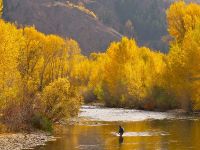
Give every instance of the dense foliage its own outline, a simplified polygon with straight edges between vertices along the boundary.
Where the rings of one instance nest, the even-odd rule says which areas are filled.
[[[57,121],[60,119],[76,115],[79,109],[81,102],[81,98],[77,92],[76,88],[69,84],[67,77],[69,77],[74,68],[74,63],[84,58],[80,54],[80,50],[77,43],[70,39],[65,40],[55,35],[45,35],[39,32],[34,27],[26,27],[22,29],[17,29],[15,25],[0,20],[0,59],[0,86],[1,112],[3,115],[4,122],[15,127],[16,129],[25,128],[30,125],[32,117],[39,114],[46,118],[51,122]],[[51,104],[50,101],[55,101],[55,105],[49,110]],[[59,116],[54,117],[54,111],[57,111]],[[70,104],[62,107],[57,107],[64,104]],[[58,92],[59,88],[63,91]],[[43,110],[48,111],[44,114]],[[56,89],[57,91],[51,91]]]
[[[104,102],[109,106],[125,107],[149,109],[159,109],[164,110],[174,108],[182,108],[188,111],[199,110],[199,67],[199,39],[200,31],[199,33],[200,5],[192,3],[188,4],[182,2],[175,2],[167,11],[167,16],[168,30],[172,40],[170,44],[169,54],[164,54],[155,52],[145,47],[140,47],[136,44],[135,40],[124,38],[119,42],[113,42],[104,54],[92,54],[88,60],[90,65],[89,75],[88,78],[79,77],[84,80],[84,85],[88,82],[88,91],[93,91],[97,98]],[[88,62],[85,66],[86,69],[85,76],[88,72]],[[90,96],[94,99],[93,94],[86,94]]]
[[[174,39],[174,40],[171,44],[170,54],[169,52],[168,57],[168,64],[167,71],[166,75],[168,79],[166,83],[168,84],[168,89],[175,92],[177,99],[181,104],[182,107],[187,110],[199,110],[200,90],[199,92],[200,76],[199,72],[200,58],[200,45],[199,41],[200,29],[200,5],[190,3],[192,4],[187,5],[183,2],[177,2],[171,6],[167,12],[168,23],[169,27],[169,32]]]
[[[78,111],[81,104],[81,97],[77,95],[78,94],[71,89],[69,81],[65,78],[59,78],[59,79],[55,81],[49,85],[45,87],[42,98],[44,103],[45,108],[44,111],[44,115],[47,115],[47,118],[54,121],[58,121],[63,118],[67,118],[76,116],[77,114],[78,116]]]
[[[14,25],[0,20],[0,109],[2,120],[12,129],[25,129],[31,126],[38,127],[42,129],[51,129],[51,123],[75,116],[76,116],[81,105],[83,96],[86,102],[97,100],[104,102],[107,106],[116,107],[124,107],[146,109],[152,110],[156,109],[165,110],[175,108],[182,108],[188,111],[193,111],[200,110],[200,41],[200,6],[196,4],[186,4],[183,2],[176,2],[168,9],[167,14],[168,30],[173,39],[170,44],[170,52],[166,54],[155,52],[145,47],[139,47],[134,39],[129,39],[125,37],[119,42],[113,42],[109,47],[105,53],[93,53],[88,57],[83,56],[76,41],[69,39],[64,39],[55,35],[46,35],[38,31],[33,27],[18,28]]]

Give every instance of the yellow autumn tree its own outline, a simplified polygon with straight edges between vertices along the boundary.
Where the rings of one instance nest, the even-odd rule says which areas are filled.
[[[149,98],[155,85],[155,79],[156,77],[158,82],[161,73],[164,66],[162,54],[157,53],[153,52],[149,49],[144,47],[138,47],[135,41],[127,38],[123,38],[120,42],[111,44],[106,53],[105,66],[105,70],[102,88],[104,89],[104,98],[109,106],[122,106],[137,107],[146,103],[151,103],[143,100]],[[151,106],[154,107],[156,106]]]
[[[181,42],[184,37],[186,32],[190,30],[193,30],[198,22],[199,22],[200,14],[200,6],[197,4],[193,3],[187,4],[183,1],[181,1],[173,3],[167,11],[167,18],[168,26],[168,30],[171,36],[175,38],[178,42]]]
[[[105,69],[104,89],[105,93],[103,94],[105,94],[104,98],[108,106],[121,106],[125,104],[125,100],[129,99],[128,98],[127,79],[125,69],[126,71],[125,65],[131,62],[131,59],[137,60],[137,53],[136,55],[137,47],[135,41],[131,40],[126,39],[128,38],[123,38],[122,41],[117,43],[113,42],[108,49],[106,54],[107,54]]]
[[[89,94],[94,97],[92,98],[95,99],[100,100],[102,102],[104,101],[104,97],[103,84],[104,75],[105,70],[106,60],[107,55],[104,53],[92,53],[90,56],[90,63],[91,69],[88,86],[92,92]]]
[[[170,52],[168,56],[168,62],[166,76],[168,76],[167,85],[169,91],[174,91],[177,100],[184,109],[188,111],[199,109],[199,79],[198,81],[199,72],[198,74],[199,66],[199,38],[200,12],[200,6],[197,4],[186,4],[183,2],[177,2],[172,5],[167,12],[168,18],[169,33],[175,38],[171,45]]]
[[[89,75],[87,73],[89,72],[88,68],[89,66],[89,62],[87,58],[81,54],[81,50],[78,43],[75,41],[71,39],[67,39],[66,41],[67,49],[68,53],[67,58],[68,63],[67,68],[68,68],[66,74],[67,72],[67,76],[68,76],[71,83],[76,86],[80,86],[85,83],[86,83],[88,79],[85,79],[89,77]],[[85,69],[85,70],[83,69],[84,67]]]
[[[3,106],[7,104],[10,100],[16,100],[16,97],[18,93],[18,86],[20,83],[20,75],[18,69],[17,71],[18,63],[18,59],[19,51],[22,45],[23,45],[23,41],[22,30],[18,30],[15,26],[15,25],[8,23],[6,23],[2,20],[0,20],[0,68],[0,96],[1,106]]]
[[[38,75],[40,67],[39,65],[41,64],[42,58],[42,53],[44,49],[45,35],[39,32],[33,27],[25,27],[23,30],[23,34],[25,41],[24,47],[20,49],[19,60],[19,66],[18,66],[23,84],[23,91],[25,95],[24,96],[29,94],[34,93],[38,90],[38,84],[39,80],[38,79]]]
[[[1,106],[0,110],[3,116],[4,122],[8,125],[10,129],[17,130],[31,125],[31,123],[38,127],[50,129],[49,125],[50,123],[45,118],[51,119],[48,117],[48,113],[43,113],[43,110],[48,106],[44,99],[41,95],[45,94],[44,89],[49,89],[45,86],[54,86],[50,83],[63,86],[56,82],[63,82],[64,86],[68,84],[68,77],[72,83],[74,68],[79,68],[78,76],[77,80],[83,82],[81,78],[89,78],[86,68],[84,74],[80,76],[82,69],[87,67],[85,65],[79,66],[79,62],[86,62],[87,58],[81,55],[79,46],[74,40],[68,39],[64,39],[55,35],[46,35],[38,31],[33,27],[26,27],[22,29],[17,29],[15,25],[0,20],[0,39],[1,37],[0,46],[0,100]],[[69,95],[60,95],[58,101],[62,101],[63,98],[68,98],[70,107],[63,112],[59,108],[56,112],[55,116],[59,116],[60,119],[65,116],[72,116],[77,115],[81,102],[81,97],[77,91],[77,84],[74,83],[69,85]],[[63,81],[58,80],[62,77]],[[60,116],[61,112],[63,116]],[[53,117],[51,121],[54,121]],[[31,119],[34,118],[34,121]]]
[[[41,90],[43,89],[45,85],[47,85],[60,77],[64,75],[63,74],[62,69],[64,72],[63,67],[65,66],[64,62],[67,54],[66,53],[65,41],[61,38],[55,35],[47,35],[46,38],[44,45],[44,50],[42,53],[43,62],[41,68],[39,78],[40,78],[39,89]]]
[[[66,118],[73,117],[77,115],[82,102],[81,96],[78,95],[76,90],[75,92],[70,85],[69,81],[65,78],[60,78],[56,80],[49,85],[45,87],[42,98],[44,103],[44,113],[47,117],[49,119],[53,121],[54,122],[58,121],[61,119]]]
[[[177,97],[183,108],[189,111],[193,109],[199,109],[199,92],[198,90],[200,86],[199,75],[199,65],[200,61],[199,50],[199,36],[198,36],[200,32],[199,28],[195,29],[195,30],[188,32],[183,40],[182,44],[180,47],[178,44],[174,44],[171,49],[170,52],[168,60],[168,76],[170,77],[170,81],[167,81],[172,85],[169,85],[172,90],[176,93]]]

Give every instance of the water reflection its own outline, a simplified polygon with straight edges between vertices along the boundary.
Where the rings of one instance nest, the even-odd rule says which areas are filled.
[[[121,145],[123,143],[124,139],[122,136],[119,136],[119,145]]]
[[[118,123],[102,123],[102,125],[94,126],[82,125],[68,126],[66,131],[61,135],[62,137],[55,142],[51,142],[46,146],[42,146],[35,149],[36,150],[136,150],[152,150],[159,149],[157,150],[179,149],[183,150],[192,149],[198,149],[200,146],[199,138],[200,140],[200,121],[194,120],[166,120],[158,121],[148,121],[123,123],[123,127],[125,128],[125,132],[123,137],[117,136],[118,127]]]

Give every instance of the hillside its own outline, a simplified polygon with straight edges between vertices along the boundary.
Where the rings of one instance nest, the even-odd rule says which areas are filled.
[[[40,31],[50,34],[56,34],[60,35],[64,37],[72,38],[78,41],[82,49],[84,54],[88,54],[94,51],[98,51],[105,50],[108,45],[111,41],[119,40],[121,37],[121,35],[113,29],[108,27],[104,25],[93,15],[86,11],[82,10],[78,8],[74,5],[62,1],[44,0],[43,1],[37,0],[4,0],[4,19],[8,21],[15,22],[20,25],[33,25]]]
[[[121,37],[123,35],[130,37],[134,37],[140,45],[144,45],[156,50],[167,52],[169,39],[167,30],[166,17],[165,11],[174,0],[140,0],[142,1],[134,0],[63,0],[42,0],[44,1],[36,0],[4,0],[4,19],[8,21],[15,22],[20,25],[34,25],[40,32],[57,34],[63,37],[73,38],[78,41],[83,52],[83,54],[88,54],[95,51],[104,51],[111,41],[118,41]],[[188,0],[188,2],[194,1],[195,2],[199,2],[199,0]]]
[[[71,2],[76,3],[82,3],[89,9],[96,13],[100,20],[106,25],[113,28],[122,34],[129,37],[134,37],[140,45],[144,45],[153,48],[151,49],[159,50],[163,52],[167,52],[168,48],[168,41],[169,39],[167,30],[166,15],[166,10],[172,2],[177,0],[105,0],[70,0]],[[185,0],[188,2],[200,2],[199,0]]]
[[[86,7],[87,6],[97,14],[104,23],[105,24],[112,27],[124,35],[130,37],[134,37],[140,45],[144,45],[150,47],[154,49],[158,49],[164,51],[168,50],[167,49],[167,43],[166,43],[162,41],[162,37],[167,35],[166,26],[165,10],[167,9],[170,4],[170,2],[163,0],[150,0],[152,1],[146,0],[139,1],[137,0],[108,0],[106,5],[103,0],[98,0],[98,2],[94,3],[87,3]],[[102,12],[103,9],[107,11],[108,12],[103,11]]]

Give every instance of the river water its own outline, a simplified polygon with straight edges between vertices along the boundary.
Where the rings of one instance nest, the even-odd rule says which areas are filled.
[[[101,108],[93,106],[83,106],[79,115],[79,117],[86,121],[81,121],[75,125],[68,125],[62,134],[55,135],[59,137],[56,141],[47,143],[47,145],[35,148],[35,150],[191,150],[189,149],[200,150],[200,119],[197,117],[187,116],[183,116],[171,113],[152,112],[144,111],[123,109],[105,108]],[[120,138],[117,133],[119,124],[123,126],[125,130],[124,136]]]

